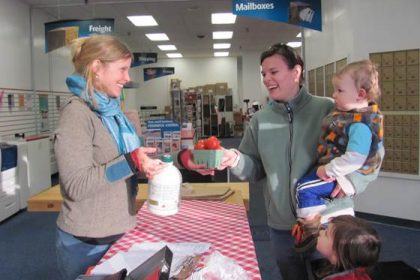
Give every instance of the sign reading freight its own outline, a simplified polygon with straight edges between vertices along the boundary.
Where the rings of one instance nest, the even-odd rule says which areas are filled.
[[[321,31],[322,29],[321,6],[321,0],[304,0],[300,1],[284,0],[232,0],[232,8],[233,14],[240,16],[248,16],[283,22]]]
[[[108,34],[113,33],[114,29],[114,19],[90,19],[88,20],[65,20],[45,23],[45,51],[46,53],[64,46],[69,44],[73,40],[80,37],[87,37],[93,34]]]
[[[169,75],[173,75],[175,72],[174,67],[153,67],[151,68],[144,68],[144,81],[146,81],[164,76]]]
[[[146,64],[156,63],[158,59],[157,57],[157,53],[133,53],[134,58],[132,63],[131,67],[135,67]]]

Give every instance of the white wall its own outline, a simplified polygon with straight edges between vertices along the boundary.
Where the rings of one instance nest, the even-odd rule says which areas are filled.
[[[170,79],[181,79],[181,88],[185,89],[189,87],[201,86],[207,84],[213,84],[219,82],[227,82],[229,88],[232,88],[233,98],[233,102],[236,103],[238,98],[237,95],[238,90],[237,77],[237,61],[235,57],[220,58],[168,59],[163,59],[155,63],[133,68],[134,76],[136,82],[140,82],[140,88],[136,91],[137,109],[141,106],[154,105],[158,106],[158,110],[163,110],[165,105],[170,105]],[[148,67],[175,67],[175,74],[143,82],[143,69]],[[135,94],[131,92],[127,95]]]
[[[346,57],[349,62],[370,57],[368,53],[377,52],[420,48],[420,38],[418,28],[420,24],[420,18],[418,14],[420,10],[420,1],[416,0],[397,1],[391,0],[322,0],[323,12],[323,32],[305,30],[304,34],[305,42],[306,69],[312,69]],[[380,178],[369,186],[367,190],[356,199],[356,211],[420,221],[420,176],[402,176],[381,174]]]
[[[416,0],[394,1],[396,0],[371,0],[367,1],[361,0],[323,0],[322,4],[323,28],[322,32],[311,30],[304,30],[305,46],[305,59],[306,69],[312,69],[343,58],[347,57],[348,61],[353,61],[368,58],[370,53],[374,52],[391,51],[403,49],[411,49],[419,48],[420,44],[420,38],[418,28],[420,21],[418,14],[420,7],[420,1]]]
[[[257,101],[261,104],[265,104],[268,93],[263,85],[261,77],[260,58],[261,52],[244,52],[242,57],[242,61],[243,69],[242,67],[243,75],[243,99],[250,99],[249,107],[253,100]],[[246,106],[243,102],[243,109],[246,113]]]
[[[31,48],[30,43],[30,30],[29,9],[27,5],[23,4],[19,1],[9,0],[2,0],[0,11],[0,51],[1,55],[0,74],[0,87],[7,88],[11,88],[24,89],[28,90],[32,89],[31,84],[31,65],[30,52]]]

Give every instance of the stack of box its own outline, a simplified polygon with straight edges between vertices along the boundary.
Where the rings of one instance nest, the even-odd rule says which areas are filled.
[[[215,94],[218,95],[227,95],[228,93],[228,84],[224,82],[225,83],[216,83],[215,86]]]
[[[234,136],[242,136],[243,134],[244,126],[243,121],[243,117],[242,110],[238,111],[233,113],[234,123]]]

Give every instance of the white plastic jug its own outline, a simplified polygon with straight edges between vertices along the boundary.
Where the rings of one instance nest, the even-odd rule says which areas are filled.
[[[178,212],[180,204],[181,194],[182,176],[180,172],[173,164],[173,160],[171,155],[164,154],[161,158],[162,162],[163,162],[167,165],[162,171],[162,172],[155,176],[148,183],[148,208],[150,212],[156,215],[163,216],[167,216],[176,214]]]

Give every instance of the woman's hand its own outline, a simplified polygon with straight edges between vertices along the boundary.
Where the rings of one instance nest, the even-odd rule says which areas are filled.
[[[186,169],[189,170],[194,171],[202,175],[211,175],[213,176],[216,170],[207,168],[206,167],[205,165],[196,164],[194,163],[192,154],[191,150],[185,149],[187,150],[182,150],[179,155],[179,161],[182,166]]]
[[[317,172],[317,176],[324,181],[329,182],[331,182],[337,180],[333,177],[328,176],[326,173],[325,165],[322,165],[318,167]],[[347,195],[345,193],[342,189],[341,186],[337,183],[335,188],[333,190],[330,195],[331,198],[341,198]]]
[[[153,159],[148,156],[148,154],[152,154],[156,152],[156,148],[146,147],[140,147],[132,152],[131,151],[131,156],[138,170],[144,173],[148,179],[152,179],[153,177],[161,172],[165,166],[165,164],[161,162],[161,161],[157,159]]]
[[[333,177],[328,176],[326,172],[325,165],[322,165],[317,168],[316,175],[321,179],[326,182],[331,182],[335,180],[335,178]]]
[[[218,170],[222,170],[226,168],[236,167],[240,155],[238,151],[234,149],[224,149],[223,147],[223,157],[221,161],[221,163],[217,168]]]
[[[336,187],[333,190],[330,195],[331,198],[342,198],[346,196],[345,192],[342,190],[341,186],[337,183]]]

